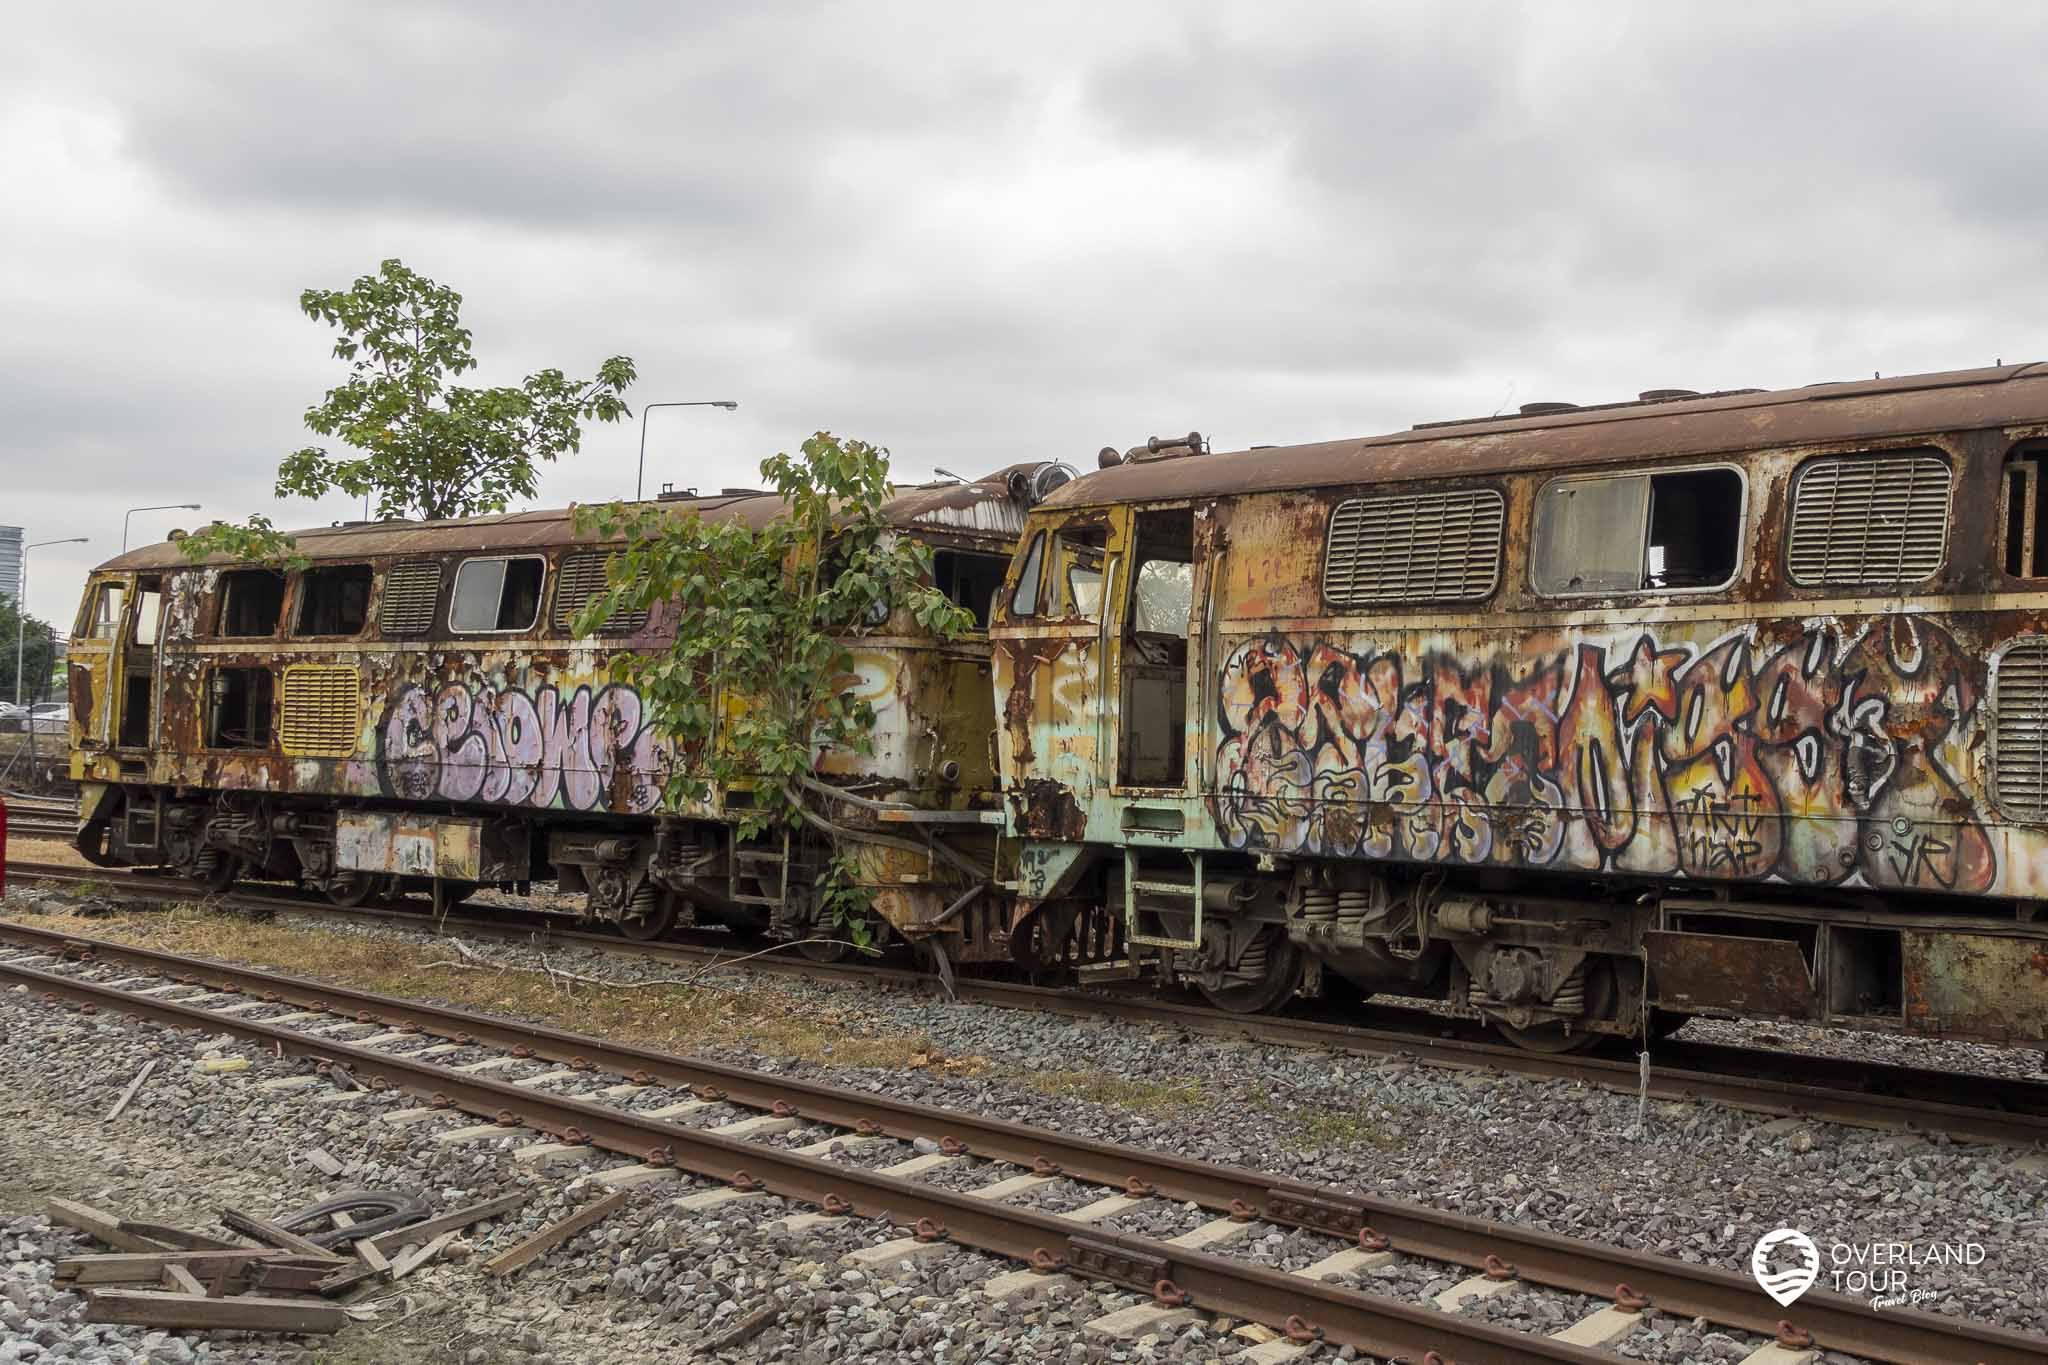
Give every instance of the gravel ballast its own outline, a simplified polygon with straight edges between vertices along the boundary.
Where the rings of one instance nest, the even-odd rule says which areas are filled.
[[[2048,1169],[2011,1151],[1756,1116],[1706,1104],[1651,1103],[1584,1086],[1346,1057],[748,973],[739,967],[714,977],[726,989],[769,990],[868,1030],[926,1036],[942,1058],[986,1058],[974,1067],[882,1070],[769,1056],[737,1043],[705,1048],[707,1057],[1489,1217],[1745,1272],[1756,1237],[1780,1225],[1804,1229],[1824,1248],[1874,1242],[1981,1243],[1983,1264],[1915,1274],[1937,1297],[1920,1307],[2048,1332],[2048,1276],[2035,1252],[2048,1241]],[[434,1265],[385,1292],[408,1301],[326,1346],[220,1334],[189,1342],[219,1360],[348,1359],[350,1338],[454,1350],[417,1359],[562,1360],[671,1357],[772,1301],[780,1319],[723,1358],[808,1361],[1114,1359],[1117,1354],[1080,1330],[1093,1313],[1138,1300],[1102,1285],[1079,1302],[992,1305],[977,1286],[1003,1266],[967,1251],[881,1281],[839,1266],[843,1252],[893,1234],[862,1219],[791,1235],[765,1226],[792,1211],[773,1199],[738,1202],[696,1217],[668,1207],[692,1186],[681,1180],[636,1190],[630,1207],[510,1282],[485,1281],[473,1264]],[[39,1222],[40,1199],[53,1193],[199,1227],[225,1202],[283,1211],[350,1184],[417,1188],[441,1208],[533,1181],[537,1198],[515,1217],[475,1235],[482,1256],[566,1213],[574,1167],[531,1178],[511,1163],[511,1141],[446,1148],[370,1121],[385,1099],[322,1107],[300,1092],[262,1095],[253,1082],[299,1069],[252,1053],[250,1072],[214,1077],[191,1070],[198,1039],[103,1016],[93,1020],[0,989],[0,1144],[14,1175],[0,1181],[0,1228],[9,1276],[0,1303],[40,1325],[76,1321],[76,1304],[33,1287],[33,1267],[91,1248]],[[1750,1338],[1654,1313],[1619,1352],[1669,1362],[1739,1360]],[[1465,1311],[1516,1325],[1564,1325],[1598,1303],[1521,1286]],[[1462,1272],[1407,1261],[1354,1277],[1356,1287],[1415,1300],[1453,1284]],[[615,981],[673,974],[674,966],[549,945],[549,965]],[[1124,1349],[1128,1359],[1225,1360],[1245,1343],[1205,1330]],[[1330,1243],[1261,1225],[1240,1250],[1288,1270],[1320,1258]],[[1205,1212],[1156,1201],[1108,1226],[1167,1237],[1208,1221]],[[153,1054],[166,1062],[119,1123],[100,1123],[111,1099]],[[102,1328],[88,1345],[109,1360],[143,1359],[141,1329]],[[1071,1208],[1105,1193],[1062,1180],[1023,1197],[1038,1206]],[[471,951],[491,961],[538,967],[536,949],[480,942]],[[348,1164],[337,1183],[291,1159],[319,1145]],[[431,945],[431,936],[388,926],[329,922],[326,927]],[[988,1183],[995,1175],[975,1162],[934,1175],[957,1189]],[[889,1148],[850,1150],[841,1160],[884,1166],[909,1154]],[[795,1146],[821,1135],[801,1129],[773,1140]],[[649,1090],[632,1107],[669,1103],[669,1092]]]

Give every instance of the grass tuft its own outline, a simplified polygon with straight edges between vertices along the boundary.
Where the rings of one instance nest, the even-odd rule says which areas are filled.
[[[827,1010],[742,974],[724,974],[715,983],[608,986],[463,961],[452,944],[422,944],[329,929],[296,918],[256,921],[193,904],[161,910],[54,916],[38,921],[53,929],[311,978],[359,989],[525,1019],[671,1052],[689,1052],[711,1045],[741,1045],[775,1057],[853,1067],[940,1070],[973,1075],[988,1065],[985,1057],[947,1058],[925,1033],[898,1030],[849,1009]]]

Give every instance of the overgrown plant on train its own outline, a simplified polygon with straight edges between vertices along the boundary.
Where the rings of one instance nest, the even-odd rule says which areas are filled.
[[[553,367],[530,374],[516,386],[471,387],[451,382],[478,367],[469,330],[461,324],[462,295],[391,258],[344,290],[307,289],[299,303],[307,317],[337,329],[332,355],[348,364],[348,376],[305,413],[306,427],[360,453],[340,456],[316,444],[289,453],[280,464],[274,495],[314,500],[335,493],[374,500],[376,517],[434,520],[502,511],[515,500],[536,497],[541,465],[579,451],[583,422],[616,422],[632,415],[622,396],[638,375],[631,357],[611,356],[590,379],[572,379]],[[184,540],[185,554],[196,564],[212,554],[304,567],[293,538],[257,514],[240,525],[216,522]]]
[[[761,463],[761,474],[785,510],[762,526],[673,514],[656,503],[578,508],[578,530],[624,546],[608,561],[607,586],[574,620],[576,633],[594,635],[615,613],[665,610],[674,631],[664,650],[613,655],[612,676],[633,686],[671,760],[661,800],[670,812],[704,808],[734,789],[752,792],[754,801],[738,809],[737,836],[745,841],[782,826],[815,827],[818,819],[805,791],[820,749],[874,754],[875,704],[858,693],[852,644],[882,628],[900,610],[934,640],[955,640],[973,625],[973,615],[932,586],[933,556],[929,546],[891,531],[882,510],[892,491],[887,450],[821,431],[806,439],[797,455],[781,452]],[[817,884],[839,921],[865,943],[865,896],[843,850]]]

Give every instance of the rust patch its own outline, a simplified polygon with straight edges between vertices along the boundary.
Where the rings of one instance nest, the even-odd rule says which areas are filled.
[[[1817,1018],[1818,994],[1798,944],[1783,940],[1654,931],[1643,936],[1658,1004],[1681,1011],[1707,1009],[1785,1018]]]
[[[1040,778],[1025,781],[1011,797],[1019,833],[1029,837],[1079,841],[1086,837],[1086,815],[1070,788],[1048,779]]]

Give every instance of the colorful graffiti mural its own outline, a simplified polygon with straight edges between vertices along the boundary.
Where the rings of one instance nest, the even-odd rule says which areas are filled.
[[[415,800],[440,799],[533,807],[642,813],[656,808],[670,768],[670,750],[647,722],[638,692],[625,685],[580,686],[565,697],[553,684],[533,691],[454,681],[431,691],[411,683],[402,686],[384,712],[376,731],[377,772],[383,795]]]
[[[1950,765],[1978,715],[1981,669],[1944,630],[1920,617],[1889,616],[1858,632],[1819,623],[1768,649],[1749,628],[1697,645],[1641,633],[1611,656],[1607,645],[1583,640],[1524,653],[1465,659],[1450,651],[1355,653],[1332,641],[1266,637],[1235,648],[1223,669],[1213,819],[1230,846],[1315,854],[1831,884],[1858,879],[1873,886],[1981,893],[1997,876],[1994,848]]]

